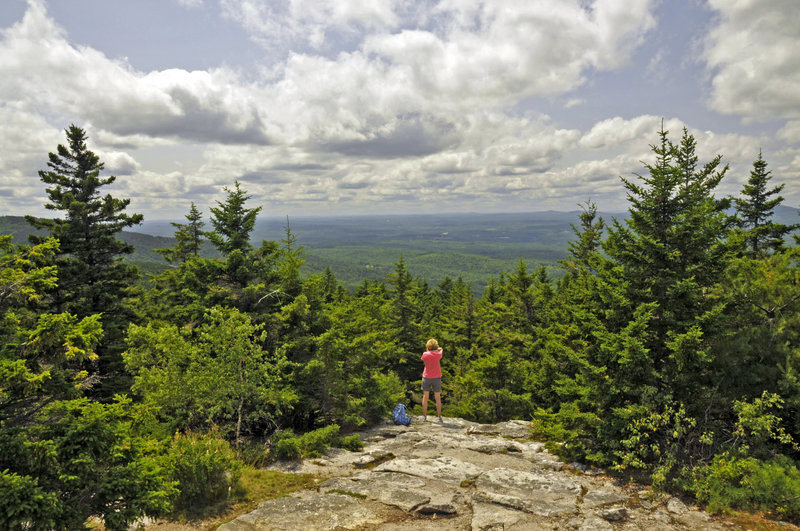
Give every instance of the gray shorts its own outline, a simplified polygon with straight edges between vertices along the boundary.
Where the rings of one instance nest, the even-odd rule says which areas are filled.
[[[423,392],[429,392],[432,390],[436,393],[441,393],[441,377],[437,378],[422,378],[422,388]]]

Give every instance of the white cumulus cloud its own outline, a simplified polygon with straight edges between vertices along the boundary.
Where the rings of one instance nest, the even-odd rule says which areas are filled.
[[[709,5],[716,13],[716,22],[705,42],[704,58],[712,77],[711,107],[721,113],[738,115],[747,120],[792,119],[800,118],[800,55],[797,51],[800,40],[800,11],[796,0],[709,0]]]

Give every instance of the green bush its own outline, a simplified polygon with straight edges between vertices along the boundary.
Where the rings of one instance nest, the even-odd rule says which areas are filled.
[[[269,453],[269,447],[262,441],[247,441],[239,446],[234,448],[238,460],[246,467],[250,467],[258,469],[268,465],[271,461]]]
[[[297,459],[307,457],[320,457],[329,447],[338,447],[353,451],[357,451],[363,448],[363,443],[358,435],[353,435],[346,437],[339,437],[340,426],[334,424],[306,433],[297,437],[291,429],[278,432],[273,436],[270,453],[273,459]]]
[[[176,434],[167,455],[168,467],[172,479],[177,481],[180,492],[175,502],[175,510],[179,512],[189,509],[214,505],[227,500],[230,492],[236,488],[241,474],[241,465],[229,444],[215,431],[205,434],[188,433],[184,435]]]
[[[301,449],[299,443],[299,438],[295,436],[293,430],[287,429],[275,433],[273,437],[270,452],[272,458],[277,460],[292,459],[299,459],[302,455]]]
[[[606,456],[598,450],[597,429],[600,420],[594,412],[581,412],[575,403],[564,403],[557,412],[552,413],[542,408],[538,408],[533,415],[532,424],[532,436],[536,438],[545,439],[548,450],[568,461],[578,461],[590,463],[594,465],[605,466],[608,462]]]
[[[320,457],[330,446],[335,446],[339,438],[339,426],[335,424],[330,425],[304,434],[299,438],[299,443],[303,457]]]
[[[781,456],[768,460],[760,460],[752,457],[744,458],[726,454],[717,455],[711,464],[696,472],[692,488],[699,501],[708,505],[709,510],[713,512],[722,512],[734,509],[761,510],[776,518],[790,520],[795,522],[800,521],[800,471],[792,460],[785,456]]]
[[[8,470],[0,471],[0,529],[50,529],[55,527],[56,510],[57,502],[55,493],[44,492],[38,484],[38,480],[29,476],[21,476]]]
[[[162,466],[163,456],[156,455],[157,441],[139,436],[133,428],[131,419],[142,411],[131,404],[129,399],[118,397],[114,403],[103,404],[86,400],[56,401],[42,411],[36,422],[23,428],[10,428],[0,425],[0,529],[79,529],[90,515],[102,518],[108,531],[124,530],[141,515],[158,516],[168,512],[177,489]]]
[[[355,434],[350,436],[340,438],[336,446],[350,451],[359,451],[364,447],[364,443],[358,435]]]

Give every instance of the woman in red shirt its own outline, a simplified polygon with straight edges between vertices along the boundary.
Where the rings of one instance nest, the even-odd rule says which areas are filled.
[[[440,348],[436,339],[432,338],[428,340],[426,345],[427,351],[423,353],[421,358],[425,366],[422,377],[422,388],[423,392],[422,405],[424,420],[427,420],[427,409],[430,391],[433,390],[436,405],[436,409],[439,423],[443,422],[441,414],[442,409],[441,398],[441,372],[440,361],[442,357],[442,349]]]

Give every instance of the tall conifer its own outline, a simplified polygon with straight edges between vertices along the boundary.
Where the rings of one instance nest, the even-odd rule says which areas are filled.
[[[201,244],[206,233],[202,229],[205,224],[202,220],[202,213],[197,209],[196,205],[192,201],[189,213],[185,217],[189,223],[185,224],[172,222],[171,225],[177,229],[173,236],[177,239],[176,245],[170,248],[152,249],[160,254],[169,262],[186,262],[189,258],[198,256]]]
[[[771,252],[779,251],[785,248],[784,238],[789,233],[798,228],[800,224],[785,225],[771,221],[774,210],[785,199],[778,194],[784,189],[784,184],[768,189],[771,178],[771,171],[767,171],[767,164],[760,150],[758,157],[754,162],[748,182],[741,190],[741,197],[735,199],[738,224],[743,231],[746,245],[746,254],[753,258],[763,257]]]
[[[235,180],[234,189],[223,188],[227,195],[225,202],[217,201],[218,207],[210,209],[212,214],[211,221],[214,231],[208,234],[209,240],[226,256],[235,250],[239,250],[246,254],[251,249],[250,234],[254,229],[256,218],[262,207],[247,209],[244,205],[250,197],[241,187],[239,182]]]
[[[605,246],[607,252],[624,270],[631,300],[637,303],[655,303],[650,329],[649,349],[654,373],[671,392],[672,381],[704,357],[703,351],[696,351],[691,362],[675,352],[682,334],[701,332],[696,327],[705,313],[711,310],[715,302],[704,295],[705,290],[719,281],[727,263],[729,248],[725,239],[727,235],[726,202],[715,199],[713,192],[729,168],[721,165],[721,157],[716,157],[698,169],[694,138],[685,129],[680,143],[676,145],[668,139],[668,131],[659,131],[660,143],[652,147],[656,157],[655,163],[645,165],[650,174],[639,177],[640,183],[622,178],[631,204],[629,218],[623,222],[615,220]]]
[[[69,312],[80,317],[101,313],[105,336],[98,350],[100,357],[100,368],[108,394],[124,389],[124,383],[114,382],[122,369],[119,355],[123,333],[130,319],[130,314],[124,303],[125,292],[138,278],[138,268],[123,261],[124,256],[133,253],[133,246],[116,239],[123,229],[140,223],[144,217],[140,214],[125,214],[131,199],[117,199],[108,194],[101,197],[100,188],[115,182],[116,176],[99,177],[105,166],[96,154],[87,148],[85,131],[72,124],[66,131],[67,145],[57,145],[57,153],[49,153],[48,170],[39,171],[39,178],[48,186],[46,190],[49,200],[45,205],[46,209],[62,212],[63,217],[49,219],[26,216],[27,221],[37,228],[46,230],[50,236],[59,240],[60,246],[55,262],[58,267],[58,285],[53,294],[55,312]],[[37,243],[45,241],[41,237],[32,236],[32,242]]]

